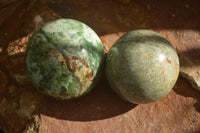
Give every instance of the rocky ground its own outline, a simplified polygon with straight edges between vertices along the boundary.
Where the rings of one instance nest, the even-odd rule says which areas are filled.
[[[57,133],[112,133],[127,133],[136,132],[141,133],[145,132],[180,133],[195,133],[200,132],[200,92],[198,91],[200,83],[200,67],[199,69],[200,61],[200,18],[199,16],[200,10],[198,1],[179,0],[157,1],[149,0],[145,1],[135,0],[134,1],[128,0],[78,0],[74,1],[66,0],[4,0],[0,2],[0,101],[0,129],[7,133]],[[181,73],[175,86],[168,96],[154,103],[140,105],[135,105],[124,101],[114,94],[107,81],[104,74],[99,84],[87,95],[78,99],[67,101],[58,101],[42,94],[35,89],[27,77],[24,62],[24,52],[29,38],[35,30],[47,22],[59,18],[69,18],[76,19],[85,23],[95,30],[100,37],[104,45],[105,54],[107,53],[114,42],[122,35],[126,32],[137,29],[150,29],[158,32],[168,39],[172,44],[179,54],[181,65]]]

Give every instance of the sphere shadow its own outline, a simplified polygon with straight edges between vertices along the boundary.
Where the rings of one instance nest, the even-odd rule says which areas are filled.
[[[110,118],[127,112],[137,106],[137,105],[127,102],[123,100],[112,91],[106,79],[105,73],[104,73],[100,81],[96,87],[94,87],[92,91],[84,96],[81,97],[76,99],[68,100],[64,101],[56,100],[47,96],[43,99],[46,99],[42,102],[38,112],[40,114],[60,119],[75,121],[88,121],[104,119]]]
[[[196,75],[193,75],[193,78],[197,80],[198,76],[196,76],[199,74],[198,72],[200,64],[199,60],[198,60],[200,56],[200,51],[199,44],[197,43],[195,44],[194,42],[197,40],[190,40],[193,41],[193,46],[197,46],[198,47],[189,49],[186,51],[181,52],[179,56],[180,62],[183,72],[181,72],[182,77],[186,77],[184,78],[179,78],[179,83],[181,83],[177,85],[180,85],[175,89],[174,89],[176,93],[186,97],[192,97],[196,99],[197,101],[194,105],[195,109],[199,112],[200,112],[200,91],[197,90],[192,87],[192,83],[197,89],[198,85],[198,81],[194,81],[190,79],[190,80],[186,80],[186,78],[191,78],[189,77],[190,73],[192,76],[192,72],[196,72],[198,74]],[[184,72],[186,69],[186,74]],[[185,75],[189,74],[188,76]],[[188,82],[190,81],[191,83]]]
[[[192,87],[187,80],[181,77],[180,76],[176,84],[176,88],[175,86],[173,89],[176,93],[185,97],[191,97],[197,100],[197,102],[193,105],[198,112],[200,113],[200,105],[199,107],[200,103],[200,92],[192,88]]]

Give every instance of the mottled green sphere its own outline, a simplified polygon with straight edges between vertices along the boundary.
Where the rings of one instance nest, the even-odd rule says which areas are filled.
[[[167,40],[157,33],[147,30],[136,30],[128,33],[121,37],[113,46],[109,52],[107,56],[106,63],[106,73],[109,83],[114,91],[120,96],[124,99],[130,102],[138,104],[149,103],[160,99],[167,95],[176,83],[179,73],[179,60],[176,52],[172,46]]]
[[[61,99],[69,99],[78,97],[89,92],[98,81],[101,75],[102,71],[104,57],[103,48],[101,41],[95,32],[89,27],[83,23],[75,20],[69,19],[57,19],[59,20],[52,21],[46,24],[40,29],[34,33],[30,39],[26,50],[25,61],[27,72],[30,79],[35,86],[44,93],[53,97]]]

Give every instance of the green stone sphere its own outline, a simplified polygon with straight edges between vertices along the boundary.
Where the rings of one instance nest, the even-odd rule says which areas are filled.
[[[69,19],[57,19],[59,20],[52,21],[46,24],[41,28],[33,34],[28,43],[27,50],[26,48],[25,62],[28,75],[34,86],[44,93],[53,97],[60,99],[70,99],[78,97],[83,95],[90,91],[98,81],[101,76],[104,58],[103,46],[101,41],[95,32],[89,27],[83,23],[75,20]]]
[[[147,30],[136,30],[128,33],[121,37],[112,47],[107,56],[106,63],[106,72],[107,78],[112,89],[120,96],[124,99],[130,102],[137,104],[141,104],[153,102],[162,98],[168,94],[175,84],[177,80],[179,73],[179,60],[176,52],[170,43],[163,37],[157,33]]]

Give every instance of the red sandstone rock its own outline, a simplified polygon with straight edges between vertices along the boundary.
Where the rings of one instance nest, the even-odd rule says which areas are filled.
[[[59,101],[46,96],[37,91],[33,86],[27,77],[23,60],[24,56],[24,52],[28,39],[33,31],[43,24],[51,20],[64,17],[76,19],[82,21],[87,24],[99,34],[104,45],[105,52],[108,52],[114,42],[123,34],[131,30],[142,28],[151,29],[160,33],[168,39],[177,50],[180,56],[181,62],[181,71],[189,74],[198,73],[199,60],[199,33],[197,29],[199,29],[199,2],[177,1],[170,0],[165,2],[161,1],[157,3],[149,1],[133,1],[125,0],[113,1],[109,0],[95,1],[86,0],[84,1],[57,0],[59,1],[46,0],[42,1],[36,0],[27,1],[21,0],[19,1],[4,7],[6,8],[0,12],[1,21],[0,19],[0,129],[2,129],[7,133],[17,133],[21,132],[28,133],[32,132],[49,133],[80,133],[106,133],[110,132],[121,133],[129,133],[136,132],[140,133],[149,132],[177,133],[200,132],[200,92],[194,90],[186,80],[180,77],[173,90],[164,98],[154,103],[141,105],[136,105],[123,101],[111,90],[104,74],[99,84],[87,95],[83,97],[69,101]],[[186,62],[183,64],[182,58]],[[195,75],[190,75],[198,79]]]

